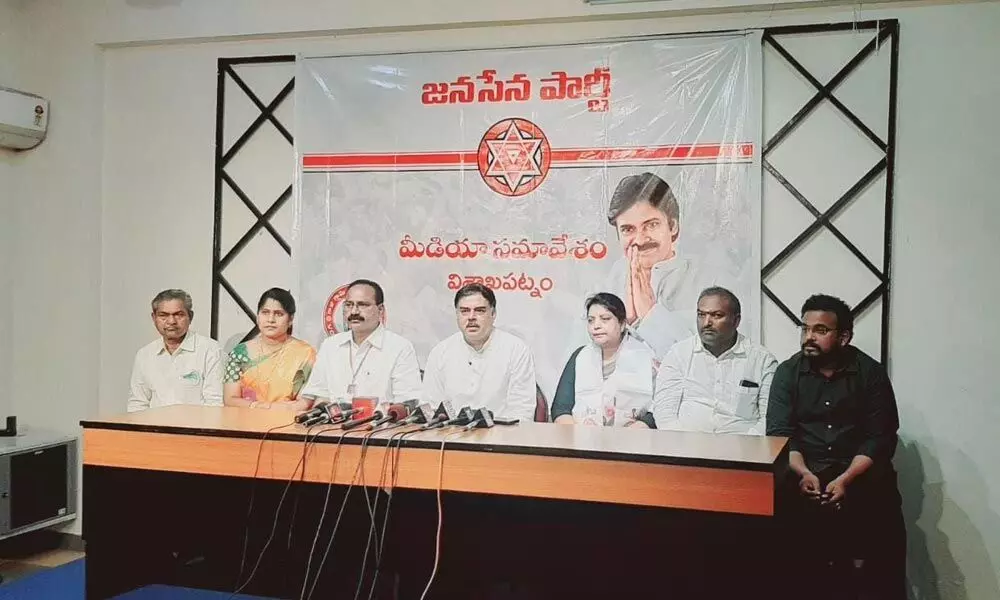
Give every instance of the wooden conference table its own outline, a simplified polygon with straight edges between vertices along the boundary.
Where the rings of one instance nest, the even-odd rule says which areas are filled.
[[[319,575],[313,598],[368,597],[375,564],[380,564],[379,585],[371,597],[419,597],[434,565],[438,519],[437,492],[440,483],[443,515],[440,566],[429,598],[646,596],[703,597],[726,593],[727,579],[712,574],[749,575],[766,568],[775,538],[773,520],[775,493],[787,456],[786,439],[528,423],[463,432],[441,429],[406,436],[397,452],[386,447],[393,430],[371,436],[365,448],[360,432],[327,431],[314,436],[303,461],[307,430],[285,413],[251,409],[176,406],[84,422],[83,532],[87,547],[87,598],[108,598],[143,585],[158,583],[232,591],[255,570],[243,593],[299,599],[309,558],[310,587],[340,513],[331,555]],[[373,549],[364,562],[374,499],[377,524],[388,523],[379,562]],[[395,465],[393,493],[377,492],[392,480]],[[392,517],[383,522],[386,504]]]

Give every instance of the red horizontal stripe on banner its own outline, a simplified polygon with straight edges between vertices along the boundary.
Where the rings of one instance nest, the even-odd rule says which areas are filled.
[[[341,154],[309,155],[303,156],[303,168],[329,168],[395,166],[405,167],[416,166],[431,166],[435,165],[448,166],[460,165],[464,163],[477,164],[477,152],[434,152],[432,153],[381,154]]]
[[[720,144],[719,143],[640,147],[552,149],[551,154],[552,162],[560,164],[572,163],[689,160],[701,160],[722,158],[749,159],[753,157],[755,148],[753,143]],[[477,164],[477,152],[459,152],[398,153],[344,154],[323,154],[305,155],[302,160],[302,167],[308,169],[339,169],[393,167],[440,167],[444,168]]]
[[[754,150],[754,144],[706,144],[624,148],[557,149],[552,151],[552,162],[558,162],[624,161],[637,160],[693,159],[728,158],[752,158]]]

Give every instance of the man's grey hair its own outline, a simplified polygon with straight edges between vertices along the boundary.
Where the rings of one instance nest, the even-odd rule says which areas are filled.
[[[186,291],[179,289],[167,289],[157,294],[153,299],[151,303],[152,312],[156,312],[160,304],[167,301],[177,300],[181,300],[189,317],[193,317],[193,302],[191,296]]]

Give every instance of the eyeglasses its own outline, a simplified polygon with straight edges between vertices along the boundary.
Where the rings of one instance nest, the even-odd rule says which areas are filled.
[[[799,329],[803,335],[808,335],[810,332],[818,336],[824,336],[832,332],[838,331],[834,328],[830,328],[824,325],[818,325],[811,327],[805,325],[801,325]]]
[[[355,308],[362,310],[369,309],[377,305],[366,302],[360,302],[346,301],[343,303],[343,307],[348,310],[352,310]]]

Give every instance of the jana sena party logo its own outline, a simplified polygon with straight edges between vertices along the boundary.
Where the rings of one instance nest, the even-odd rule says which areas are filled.
[[[551,147],[547,138],[539,127],[526,119],[518,118],[508,118],[495,123],[486,131],[477,149],[477,162],[478,170],[483,180],[490,189],[499,194],[511,197],[521,196],[532,192],[543,183],[551,167]]]

